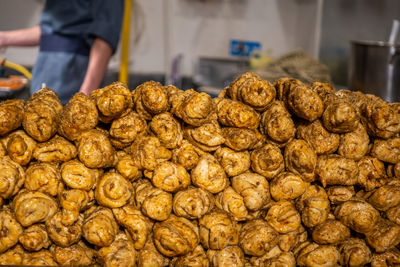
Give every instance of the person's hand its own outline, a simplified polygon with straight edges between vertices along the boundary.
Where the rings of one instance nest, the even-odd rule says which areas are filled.
[[[6,36],[5,32],[1,31],[0,32],[0,49],[5,48],[6,46]]]

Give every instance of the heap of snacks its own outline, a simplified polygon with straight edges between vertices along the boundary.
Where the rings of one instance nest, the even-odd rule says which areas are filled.
[[[293,79],[279,79],[273,85],[250,72],[239,77],[215,99],[206,94],[151,82],[140,85],[132,92],[119,82],[95,91],[89,96],[78,93],[63,107],[55,93],[49,89],[41,89],[27,101],[9,100],[0,103],[0,264],[50,265],[161,266],[298,266],[398,266],[400,262],[400,149],[400,105],[385,102],[376,96],[343,90],[337,91],[327,84],[317,82],[309,86]]]

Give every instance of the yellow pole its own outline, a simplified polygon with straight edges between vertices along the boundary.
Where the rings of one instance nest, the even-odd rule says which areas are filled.
[[[129,62],[129,56],[130,26],[131,10],[132,4],[132,0],[125,0],[124,9],[123,22],[122,26],[121,47],[121,60],[120,64],[119,81],[124,83],[128,86],[128,78],[129,72],[128,68]]]

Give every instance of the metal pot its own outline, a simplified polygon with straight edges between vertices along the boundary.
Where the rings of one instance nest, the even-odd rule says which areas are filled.
[[[358,90],[363,92],[377,95],[387,101],[393,102],[400,101],[400,44],[392,44],[384,42],[370,41],[351,41],[351,53],[349,69],[349,88],[352,90]]]

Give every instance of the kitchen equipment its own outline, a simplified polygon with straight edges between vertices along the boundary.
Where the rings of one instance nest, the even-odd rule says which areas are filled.
[[[372,41],[351,41],[351,53],[349,65],[349,88],[353,90],[358,90],[367,93],[375,94],[387,101],[393,102],[400,101],[400,44],[395,42],[398,33],[400,22],[394,19],[392,26],[389,41],[390,42]]]

